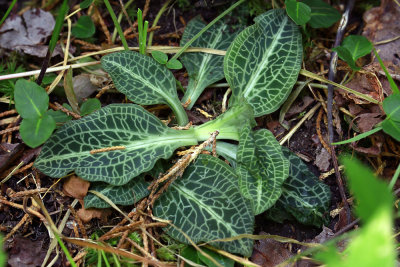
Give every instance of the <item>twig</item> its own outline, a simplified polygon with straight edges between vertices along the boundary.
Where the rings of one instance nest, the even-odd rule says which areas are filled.
[[[327,113],[328,121],[329,144],[331,148],[331,155],[336,177],[337,183],[344,207],[346,209],[347,221],[349,225],[351,218],[350,208],[347,202],[342,179],[341,176],[335,151],[335,146],[332,146],[334,134],[333,131],[332,113],[333,103],[333,85],[328,83]],[[346,27],[349,19],[349,16],[354,6],[355,0],[349,0],[344,13],[340,22],[335,41],[334,45],[335,47],[340,45]],[[330,67],[329,69],[328,78],[330,81],[334,81],[336,74],[336,70],[338,55],[334,50],[331,55]]]
[[[13,132],[19,130],[20,126],[17,126],[10,128],[0,131],[0,135],[2,135]]]

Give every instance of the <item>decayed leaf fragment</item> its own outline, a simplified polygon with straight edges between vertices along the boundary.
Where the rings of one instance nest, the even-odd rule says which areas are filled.
[[[77,176],[73,175],[64,182],[63,187],[63,192],[68,196],[70,196],[80,200],[83,200],[84,198],[87,194],[90,184],[91,183]]]

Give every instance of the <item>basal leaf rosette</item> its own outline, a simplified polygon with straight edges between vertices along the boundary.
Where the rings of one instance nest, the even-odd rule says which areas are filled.
[[[197,160],[186,169],[184,175],[171,184],[167,191],[163,193],[155,203],[153,210],[154,215],[163,219],[167,220],[187,234],[195,243],[208,242],[212,245],[232,253],[237,253],[246,256],[250,256],[252,251],[253,241],[245,238],[227,242],[210,242],[214,240],[234,237],[243,234],[252,234],[254,225],[254,216],[252,210],[250,201],[243,197],[237,184],[237,177],[232,169],[224,162],[218,159],[208,155],[200,155]],[[166,231],[170,236],[181,242],[189,244],[189,242],[182,233],[173,226],[169,226]]]
[[[257,117],[271,113],[279,108],[281,104],[285,101],[297,79],[300,70],[302,59],[302,41],[301,34],[298,27],[286,14],[284,10],[275,9],[267,12],[259,16],[255,19],[255,24],[242,31],[231,44],[224,59],[224,70],[225,76],[232,90],[232,96],[229,104],[235,104],[241,101],[244,97],[254,110],[254,116]]]

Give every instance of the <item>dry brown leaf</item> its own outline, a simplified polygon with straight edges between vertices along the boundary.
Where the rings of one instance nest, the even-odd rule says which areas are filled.
[[[1,173],[8,168],[11,163],[22,153],[24,145],[20,144],[15,144],[3,143],[1,144],[0,145],[0,173]]]
[[[251,261],[255,263],[264,267],[272,267],[277,265],[290,258],[294,254],[286,247],[287,245],[279,242],[272,239],[264,239],[257,242],[254,247],[253,253],[251,257]],[[263,235],[267,233],[259,233]]]
[[[83,223],[87,223],[94,218],[97,218],[103,220],[104,222],[107,218],[111,213],[112,212],[108,209],[102,209],[90,208],[88,209],[82,208],[77,211],[78,218],[79,217],[82,221]]]
[[[356,120],[357,124],[357,126],[360,130],[362,134],[363,133],[372,130],[375,125],[383,120],[382,117],[383,114],[381,113],[365,113],[357,116]]]
[[[63,192],[68,196],[81,200],[86,196],[90,185],[90,183],[77,176],[73,175],[66,180],[63,185]]]
[[[400,36],[400,6],[396,2],[398,1],[386,0],[382,0],[380,7],[373,8],[366,12],[363,17],[366,26],[364,27],[363,34],[365,36],[374,43],[389,40]],[[398,66],[400,66],[400,38],[387,43],[375,45],[376,49],[380,50],[379,55],[385,61],[389,61]]]
[[[304,111],[308,106],[314,102],[314,99],[308,96],[306,96],[302,98],[301,101],[297,101],[294,105],[292,105],[285,115],[286,120],[287,119],[292,117]]]
[[[319,169],[321,172],[325,172],[329,170],[330,164],[331,155],[330,154],[325,148],[320,148],[322,149],[318,151],[314,163]]]
[[[346,86],[356,91],[373,98],[378,101],[382,102],[384,98],[382,85],[379,79],[374,73],[365,71],[358,71],[350,82],[346,84]],[[347,92],[341,89],[337,90],[346,98],[351,99],[357,104],[369,104],[370,102],[362,99],[353,94]]]
[[[46,254],[46,251],[41,249],[43,245],[41,241],[31,241],[30,239],[21,237],[15,237],[13,242],[12,247],[8,255],[8,262],[9,266],[14,267],[22,267],[20,266],[29,267],[33,267],[40,266]]]

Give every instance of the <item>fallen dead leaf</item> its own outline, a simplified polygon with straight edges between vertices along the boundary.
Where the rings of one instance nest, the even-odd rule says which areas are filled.
[[[251,261],[261,266],[266,267],[272,267],[277,265],[290,258],[293,254],[286,246],[285,244],[279,242],[272,239],[264,239],[257,242],[254,247],[253,253],[251,257]],[[259,233],[263,235],[267,233]]]
[[[317,153],[316,158],[314,162],[314,164],[318,167],[321,172],[325,172],[329,170],[330,164],[331,155],[330,154],[325,148],[321,148]]]
[[[396,1],[388,0],[382,0],[380,6],[371,9],[364,14],[363,18],[365,22],[365,26],[363,30],[363,35],[367,37],[371,42],[375,43],[390,40],[399,36],[400,36],[400,22],[399,18],[400,14],[400,7]],[[375,44],[376,50],[380,50],[379,55],[385,61],[389,61],[398,66],[400,66],[400,38],[383,44]]]
[[[99,87],[93,84],[91,80],[91,74],[81,74],[74,77],[73,78],[73,88],[77,99],[80,104],[83,100],[83,99],[88,97],[94,93]]]
[[[8,255],[8,262],[9,266],[14,267],[33,267],[40,266],[44,259],[46,254],[46,250],[42,250],[42,245],[43,245],[41,241],[36,241],[34,242],[27,238],[19,237],[15,237],[13,241],[12,247]]]
[[[285,115],[285,119],[288,119],[304,111],[308,106],[314,102],[314,100],[312,97],[306,96],[304,97],[303,97],[301,101],[297,102],[291,107],[290,108]]]
[[[361,114],[356,117],[357,126],[360,130],[362,134],[363,133],[371,130],[376,124],[381,122],[383,120],[382,117],[383,114],[381,113],[363,113],[365,114]]]
[[[77,176],[73,175],[66,180],[63,185],[63,192],[68,196],[81,200],[86,196],[90,185],[90,182],[86,181],[81,178]]]
[[[55,21],[51,13],[40,9],[30,9],[22,14],[22,16],[12,15],[14,16],[9,16],[0,29],[0,47],[11,50],[22,51],[27,54],[44,58],[47,52],[48,46],[44,44],[53,31],[55,25]],[[63,55],[61,47],[57,45],[52,55],[52,56]]]
[[[3,143],[1,144],[0,145],[0,173],[1,173],[8,168],[11,163],[18,157],[23,150],[24,145],[20,144],[15,144]]]
[[[361,70],[355,74],[353,78],[350,82],[345,85],[354,90],[370,97],[380,102],[382,102],[384,98],[382,85],[379,79],[374,73]],[[351,99],[357,104],[369,104],[370,102],[362,99],[353,94],[347,92],[341,89],[338,89],[338,92],[342,94],[346,98]]]
[[[102,209],[90,208],[88,209],[82,208],[77,211],[78,218],[79,217],[82,221],[83,223],[87,223],[94,218],[97,218],[105,221],[107,218],[111,213],[112,212],[108,209]]]

